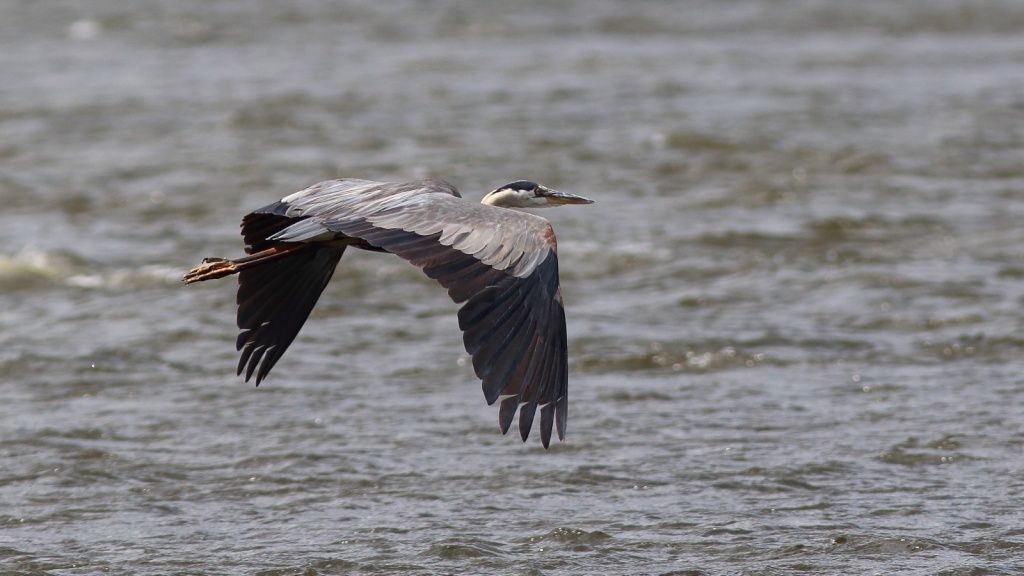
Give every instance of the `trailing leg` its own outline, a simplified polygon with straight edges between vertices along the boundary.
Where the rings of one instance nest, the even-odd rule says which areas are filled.
[[[292,243],[276,245],[256,253],[232,260],[216,257],[204,258],[202,265],[192,269],[184,275],[183,280],[188,283],[217,279],[238,273],[246,269],[302,251],[314,248],[310,244],[302,243]]]

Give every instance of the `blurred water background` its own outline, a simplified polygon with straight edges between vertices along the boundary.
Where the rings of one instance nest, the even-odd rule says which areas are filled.
[[[484,2],[431,0],[388,2],[4,0],[0,12],[0,568],[2,574],[751,574],[1020,574],[1024,567],[1024,7],[1018,0],[816,0]],[[307,326],[268,380],[257,390],[235,378],[234,283],[182,286],[179,276],[205,256],[238,256],[242,214],[322,179],[344,177],[401,181],[428,176],[449,180],[474,201],[499,184],[523,178],[596,199],[592,206],[546,211],[558,234],[570,338],[569,437],[549,450],[502,435],[462,349],[453,303],[416,269],[389,255],[348,253]]]

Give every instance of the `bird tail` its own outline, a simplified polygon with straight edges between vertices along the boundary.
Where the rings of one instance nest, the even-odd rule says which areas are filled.
[[[201,265],[188,271],[182,278],[187,284],[230,276],[250,268],[291,255],[297,251],[310,248],[308,244],[302,243],[294,243],[290,244],[280,244],[253,254],[232,260],[216,257],[204,258]]]

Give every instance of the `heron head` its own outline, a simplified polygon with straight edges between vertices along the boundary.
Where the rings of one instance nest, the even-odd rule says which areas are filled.
[[[500,207],[517,208],[536,208],[569,204],[592,204],[592,200],[579,196],[554,190],[530,181],[519,180],[505,185],[489,193],[482,199],[482,203]]]

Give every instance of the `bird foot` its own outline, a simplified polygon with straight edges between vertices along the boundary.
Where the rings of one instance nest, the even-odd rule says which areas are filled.
[[[232,261],[222,258],[213,257],[209,258],[204,258],[202,265],[192,269],[183,276],[183,280],[189,284],[195,282],[225,277],[234,274],[238,271],[235,265]]]

